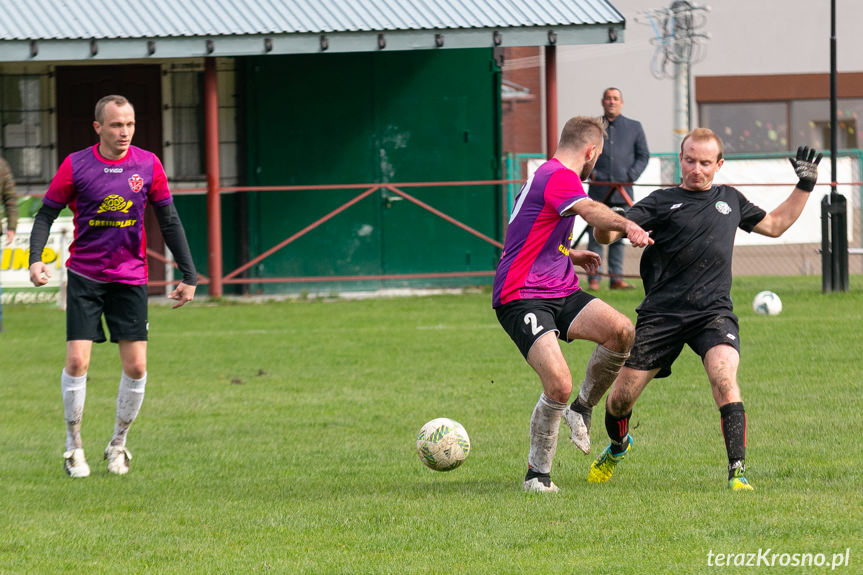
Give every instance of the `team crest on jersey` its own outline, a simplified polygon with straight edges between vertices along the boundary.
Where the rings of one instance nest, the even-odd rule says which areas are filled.
[[[130,188],[132,192],[137,193],[141,191],[144,185],[144,181],[142,177],[137,174],[133,174],[128,180]]]
[[[723,215],[727,215],[731,213],[732,209],[726,202],[722,201],[718,201],[715,205],[716,210]]]

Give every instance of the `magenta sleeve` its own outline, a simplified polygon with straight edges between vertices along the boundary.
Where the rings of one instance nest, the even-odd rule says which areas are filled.
[[[43,199],[43,203],[55,208],[62,208],[71,203],[74,198],[75,192],[73,178],[73,172],[70,158],[68,155],[61,164],[52,180],[46,193]]]
[[[548,205],[561,215],[573,204],[577,201],[587,197],[580,179],[572,170],[563,169],[555,172],[550,178],[545,190],[545,200]]]
[[[150,189],[148,198],[150,202],[156,206],[163,206],[172,202],[172,198],[169,189],[167,177],[162,164],[158,158],[154,154],[153,175],[153,181]]]

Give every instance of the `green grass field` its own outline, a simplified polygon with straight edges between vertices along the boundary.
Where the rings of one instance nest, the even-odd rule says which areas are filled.
[[[540,391],[538,380],[495,320],[488,292],[356,301],[289,301],[253,304],[195,302],[180,310],[151,305],[148,388],[142,412],[128,436],[133,468],[127,477],[108,476],[100,456],[111,434],[119,368],[116,345],[96,345],[91,367],[83,431],[92,477],[73,481],[61,471],[64,434],[59,378],[64,356],[64,313],[48,305],[5,307],[5,332],[0,337],[0,574],[77,573],[445,573],[464,574],[679,573],[746,572],[744,567],[710,567],[717,554],[759,553],[771,549],[778,572],[827,572],[834,554],[846,554],[851,563],[835,572],[863,573],[863,442],[861,436],[863,397],[863,277],[853,277],[851,294],[821,294],[819,277],[740,279],[732,290],[741,322],[743,353],[739,376],[749,419],[748,476],[757,491],[733,494],[726,489],[726,461],[718,414],[697,356],[686,348],[669,379],[653,381],[636,406],[632,422],[635,449],[607,485],[588,484],[585,479],[591,460],[562,439],[552,475],[562,491],[556,495],[526,494],[520,491],[528,448],[528,420]],[[423,468],[415,452],[414,437],[423,423],[441,415],[463,422],[473,442],[468,462],[448,474]],[[778,317],[755,316],[749,302],[761,288],[778,292],[785,309]],[[563,347],[579,383],[592,345],[581,342]],[[780,568],[781,555],[824,554],[827,567]],[[604,299],[633,317],[639,294],[602,291]],[[602,408],[594,411],[594,456],[605,444]]]

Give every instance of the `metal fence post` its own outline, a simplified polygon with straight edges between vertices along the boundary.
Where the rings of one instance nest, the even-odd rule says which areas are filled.
[[[832,264],[830,234],[831,227],[830,222],[830,209],[829,196],[825,195],[822,199],[821,204],[821,252],[822,274],[822,293],[828,293],[832,291],[833,284],[832,279]]]
[[[847,224],[847,202],[844,196],[837,194],[831,196],[832,225],[833,263],[833,291],[849,292],[849,286]]]

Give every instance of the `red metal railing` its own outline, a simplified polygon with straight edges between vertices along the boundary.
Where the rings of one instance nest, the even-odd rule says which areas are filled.
[[[488,236],[459,220],[406,192],[403,188],[471,186],[482,185],[503,185],[523,182],[519,180],[473,180],[469,181],[392,183],[300,186],[230,186],[219,188],[219,194],[270,191],[293,191],[362,190],[359,194],[231,271],[221,276],[219,284],[284,283],[340,282],[348,281],[414,279],[435,279],[465,277],[493,277],[494,270],[463,272],[412,273],[392,274],[314,276],[295,276],[243,278],[239,277],[242,273],[356,204],[376,192],[385,190],[409,201],[437,217],[498,248],[504,247],[501,242]],[[197,195],[207,193],[207,188],[181,188],[173,190],[174,195]],[[147,249],[148,255],[162,262],[171,263],[164,255]],[[213,285],[213,280],[200,274],[199,283]],[[151,281],[150,285],[166,285],[174,282],[164,281]],[[217,257],[221,263],[221,245]],[[222,295],[214,292],[209,295]]]
[[[293,186],[229,186],[218,188],[218,194],[269,191],[301,191],[356,190],[361,191],[356,196],[231,271],[220,276],[220,284],[344,282],[349,281],[413,279],[433,279],[467,277],[488,277],[494,275],[494,270],[458,272],[352,275],[263,277],[249,278],[238,277],[244,272],[339,214],[376,192],[385,190],[413,203],[419,207],[493,246],[502,248],[503,244],[427,203],[406,192],[404,188],[442,187],[488,185],[501,185],[503,195],[508,184],[521,184],[524,180],[474,180],[468,181],[391,183]],[[176,188],[172,192],[175,196],[207,194],[208,188]],[[730,184],[736,187],[757,186],[773,186],[790,187],[792,183],[771,183],[752,183]],[[163,254],[147,249],[148,256],[165,263],[173,263]],[[199,283],[212,285],[214,279],[199,273]],[[215,254],[210,254],[210,262],[215,257],[221,265],[222,259],[221,244]],[[151,285],[161,286],[176,283],[171,281],[150,281]],[[602,182],[615,187],[632,184],[624,182]],[[668,187],[673,184],[641,185],[654,188]],[[863,182],[850,182],[837,185],[863,185]],[[505,225],[509,215],[504,213],[502,217]],[[502,207],[507,205],[506,198],[502,198]],[[631,199],[625,195],[626,202],[631,204]],[[36,198],[44,194],[31,194]],[[831,184],[819,184],[820,188]],[[221,288],[218,293],[209,295],[221,295]],[[208,228],[214,224],[208,221]]]

